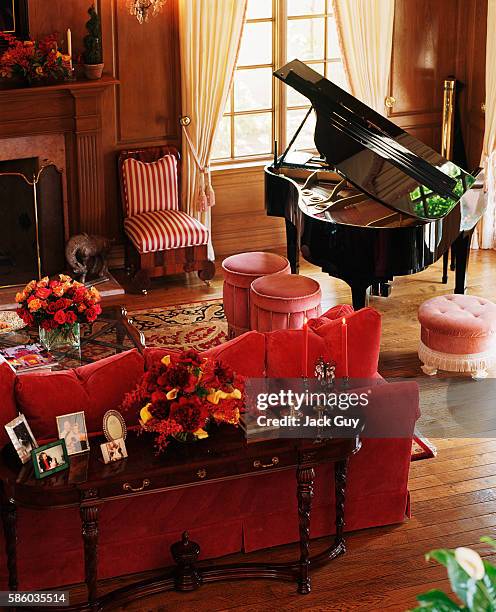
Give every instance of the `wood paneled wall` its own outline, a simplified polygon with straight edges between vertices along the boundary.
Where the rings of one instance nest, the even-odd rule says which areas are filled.
[[[487,0],[396,0],[390,92],[397,100],[390,112],[391,119],[431,146],[439,149],[443,79],[452,74],[467,85],[462,96],[462,117],[466,148],[472,165],[477,165],[481,147],[484,119],[481,104],[484,99],[485,40]],[[169,143],[179,144],[180,138],[178,122],[180,106],[179,51],[177,24],[177,0],[168,0],[161,14],[142,26],[128,13],[126,0],[100,0],[99,5],[103,29],[105,72],[120,80],[120,84],[104,96],[105,121],[103,127],[105,193],[107,226],[101,228],[102,233],[118,236],[120,232],[116,167],[116,152],[124,148]],[[286,244],[281,220],[267,218],[264,209],[264,175],[261,166],[244,169],[227,169],[214,172],[213,180],[217,202],[212,212],[214,246],[219,256],[248,249],[276,249]],[[30,22],[32,34],[36,36],[57,30],[62,33],[71,26],[76,53],[81,50],[89,0],[30,0]]]

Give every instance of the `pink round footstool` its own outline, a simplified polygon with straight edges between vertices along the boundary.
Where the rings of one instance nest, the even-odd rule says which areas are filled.
[[[496,364],[496,305],[487,299],[473,296],[455,294],[432,298],[424,302],[419,308],[418,317],[421,327],[421,339],[418,352],[420,359],[423,363],[422,370],[429,375],[435,375],[438,369],[447,371],[470,372],[475,380],[487,377],[487,370]]]
[[[231,256],[225,259],[222,264],[224,276],[223,293],[223,302],[225,315],[228,323],[229,337],[234,337],[250,330],[250,286],[253,281],[266,275],[290,275],[290,264],[286,258],[276,254],[261,252],[248,252]]]
[[[299,329],[303,326],[305,318],[318,317],[321,313],[321,290],[318,282],[308,277],[294,274],[290,275],[273,275],[260,278],[254,281],[251,286],[250,306],[251,310],[251,329],[263,332],[281,329]]]

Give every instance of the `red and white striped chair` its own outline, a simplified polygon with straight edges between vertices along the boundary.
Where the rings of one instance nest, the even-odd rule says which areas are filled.
[[[143,290],[149,286],[149,278],[184,272],[198,271],[199,278],[207,282],[215,275],[215,264],[208,260],[207,251],[209,232],[205,226],[179,208],[180,198],[179,190],[180,180],[180,155],[177,149],[171,146],[165,146],[123,151],[119,155],[119,171],[124,218],[124,228],[127,239],[126,258],[128,267],[135,270],[135,278]]]

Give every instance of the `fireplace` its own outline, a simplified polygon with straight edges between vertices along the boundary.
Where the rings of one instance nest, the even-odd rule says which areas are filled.
[[[32,279],[61,272],[65,267],[64,247],[65,243],[65,230],[63,184],[62,172],[52,163],[45,160],[41,163],[39,157],[29,157],[20,159],[0,161],[0,287],[23,285]]]

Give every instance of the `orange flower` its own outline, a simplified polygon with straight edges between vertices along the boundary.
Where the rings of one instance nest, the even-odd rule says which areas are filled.
[[[16,292],[15,301],[18,303],[20,303],[25,300],[25,296],[24,292],[18,292],[17,294]]]
[[[42,304],[41,300],[35,298],[28,303],[28,308],[31,312],[35,312],[39,310],[41,308]]]

